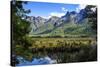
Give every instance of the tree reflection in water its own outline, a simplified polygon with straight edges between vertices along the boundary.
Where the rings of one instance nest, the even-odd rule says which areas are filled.
[[[17,60],[19,61],[19,64],[15,64],[18,66],[29,65],[35,65],[50,64],[63,63],[78,62],[92,61],[96,61],[97,59],[97,45],[88,45],[90,46],[85,46],[79,47],[75,48],[77,47],[67,48],[65,49],[64,47],[59,49],[59,47],[57,50],[57,47],[55,51],[52,47],[52,51],[51,49],[44,49],[43,51],[37,50],[37,52],[33,52],[33,56],[31,61],[29,61],[24,58],[20,56],[17,56]]]

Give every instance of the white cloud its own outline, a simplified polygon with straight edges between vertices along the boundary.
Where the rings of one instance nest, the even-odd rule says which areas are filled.
[[[52,17],[53,16],[55,16],[60,17],[65,15],[65,13],[56,12],[52,12],[48,15],[50,16],[42,16],[43,18],[48,19]]]
[[[80,5],[79,7],[80,9],[84,9],[87,5]]]
[[[52,16],[42,16],[43,18],[48,19]]]
[[[94,12],[96,11],[96,7],[90,9]]]
[[[76,12],[78,12],[82,9],[84,9],[87,5],[82,4],[80,5],[76,8]]]
[[[66,8],[62,7],[62,9],[61,7],[62,11],[67,12],[68,10]]]
[[[65,15],[65,13],[56,12],[52,12],[51,11],[50,16],[55,16],[60,17]]]

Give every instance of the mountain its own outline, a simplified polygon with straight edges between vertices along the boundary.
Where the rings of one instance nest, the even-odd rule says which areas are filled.
[[[32,33],[41,26],[45,24],[44,23],[48,20],[46,19],[45,19],[39,16],[38,17],[30,16],[32,17],[28,17],[27,20],[28,21],[30,22],[30,29],[31,29],[30,33]]]
[[[59,18],[60,17],[53,16],[49,19],[48,19],[47,23],[50,23],[55,24],[55,23]]]
[[[69,22],[76,23],[77,21],[77,16],[78,14],[74,11],[70,12],[68,12],[63,16],[60,18],[64,21],[62,22]]]
[[[87,13],[86,10],[83,9],[81,10],[80,11],[77,15],[77,22],[80,23],[81,23],[82,20],[87,17]]]
[[[30,23],[30,29],[31,29],[29,34],[32,35],[39,35],[54,36],[61,36],[62,35],[66,36],[69,35],[67,36],[72,35],[70,36],[75,35],[88,35],[92,34],[90,35],[94,34],[90,32],[92,32],[92,30],[89,23],[90,22],[88,17],[87,19],[87,15],[88,16],[86,11],[87,10],[83,9],[82,10],[81,9],[79,13],[78,13],[74,11],[70,12],[66,12],[66,14],[64,16],[60,17],[52,16],[51,18],[47,19],[40,17],[41,16],[36,17],[32,16],[27,19]]]

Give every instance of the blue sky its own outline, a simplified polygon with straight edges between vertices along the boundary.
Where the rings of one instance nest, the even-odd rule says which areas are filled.
[[[30,9],[31,11],[31,13],[27,15],[32,16],[41,16],[45,18],[49,18],[51,16],[58,16],[59,17],[65,15],[67,11],[79,11],[80,8],[84,8],[78,4],[65,4],[57,3],[53,3],[39,2],[28,2],[28,4],[25,4],[23,5],[25,9]]]

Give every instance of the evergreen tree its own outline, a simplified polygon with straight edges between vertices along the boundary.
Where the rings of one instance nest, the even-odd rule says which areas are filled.
[[[28,29],[30,24],[28,24],[30,23],[25,20],[27,16],[26,14],[31,12],[29,11],[31,10],[26,10],[23,8],[23,4],[27,4],[27,2],[23,1],[11,1],[11,25],[12,29],[11,27],[12,41],[12,48],[11,46],[12,51],[10,52],[12,52],[11,59],[12,57],[11,65],[13,65],[13,66],[17,63],[19,62],[16,62],[16,57],[15,59],[16,55],[16,49],[17,51],[17,52],[21,52],[20,51],[19,49],[18,51],[16,45],[17,47],[18,45],[23,47],[19,47],[24,51],[26,49],[27,51],[28,47],[28,46],[32,45],[28,42],[26,35],[28,34],[29,30],[30,29]],[[23,51],[22,53],[24,53]]]

